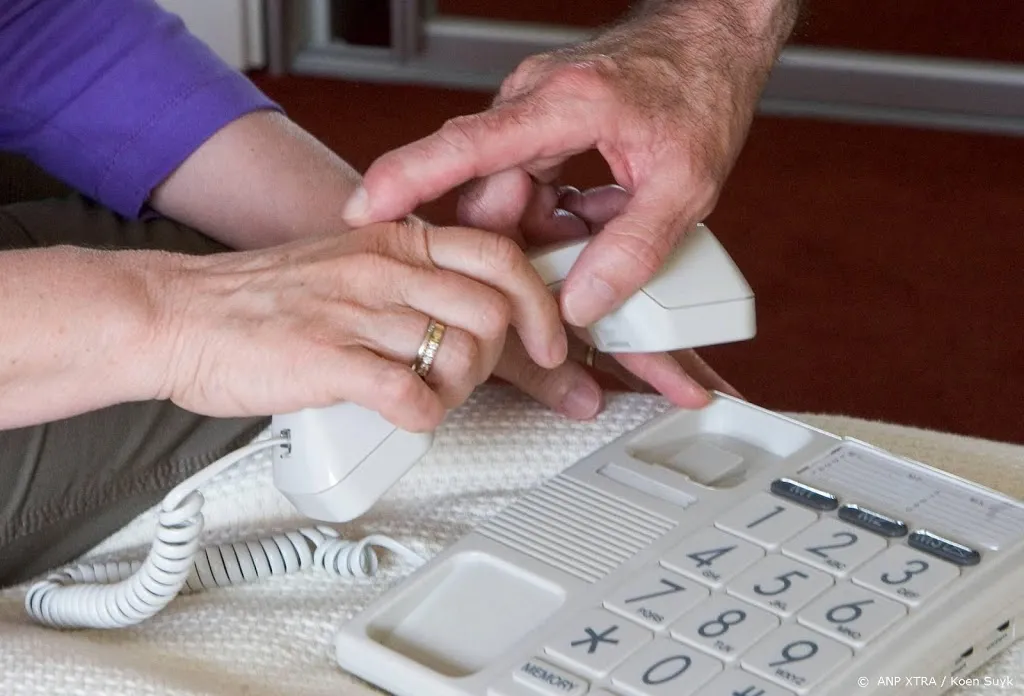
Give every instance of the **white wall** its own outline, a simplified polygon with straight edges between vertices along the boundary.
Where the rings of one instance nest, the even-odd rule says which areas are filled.
[[[228,63],[239,70],[262,67],[265,63],[265,52],[263,30],[264,15],[262,0],[157,0],[160,5],[181,17],[191,32],[205,42]]]

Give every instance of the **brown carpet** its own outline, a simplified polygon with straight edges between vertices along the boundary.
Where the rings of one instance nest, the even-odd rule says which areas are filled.
[[[756,290],[760,333],[752,342],[709,349],[703,352],[749,398],[770,408],[837,413],[1024,443],[1024,416],[1019,406],[1024,377],[1024,281],[1018,268],[1024,256],[1024,139],[803,120],[759,118],[709,226],[726,245]],[[254,78],[302,124],[361,169],[379,154],[430,132],[447,118],[484,107],[489,95],[436,89],[360,84],[292,77],[273,79],[258,75]],[[570,166],[566,182],[581,186],[607,183],[606,171],[598,158],[584,157]],[[435,222],[451,222],[450,196],[421,211]]]

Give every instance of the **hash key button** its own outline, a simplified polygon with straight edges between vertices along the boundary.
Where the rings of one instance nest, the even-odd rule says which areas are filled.
[[[791,692],[760,678],[738,669],[731,669],[722,673],[697,692],[696,696],[793,696]]]
[[[653,639],[652,633],[623,617],[602,609],[595,609],[583,613],[567,623],[567,627],[556,634],[546,643],[545,650],[548,656],[576,671],[590,677],[597,678],[603,677],[635,652]]]
[[[659,567],[654,567],[622,585],[604,602],[607,608],[630,618],[654,630],[662,629],[702,601],[707,599],[710,594],[709,590],[695,581],[683,577]]]

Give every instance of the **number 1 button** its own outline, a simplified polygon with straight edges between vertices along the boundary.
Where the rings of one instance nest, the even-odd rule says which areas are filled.
[[[789,624],[771,633],[761,642],[753,647],[741,660],[744,668],[800,694],[806,694],[844,662],[852,657],[852,651],[845,646],[799,625]]]
[[[780,544],[816,521],[818,517],[815,512],[781,501],[778,497],[765,493],[760,493],[752,497],[728,513],[716,523],[718,527],[736,535],[759,544],[772,551],[777,550]]]
[[[709,590],[694,581],[687,579],[661,568],[656,567],[645,572],[621,586],[605,603],[606,608],[629,617],[655,630],[665,627],[709,596]]]

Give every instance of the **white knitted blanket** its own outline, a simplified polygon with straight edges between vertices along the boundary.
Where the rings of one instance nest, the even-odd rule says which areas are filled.
[[[177,598],[162,614],[138,627],[123,630],[64,632],[38,627],[27,620],[22,606],[24,587],[0,593],[0,693],[4,696],[117,695],[218,696],[357,696],[377,692],[338,669],[333,660],[333,636],[338,626],[411,569],[385,554],[379,576],[364,580],[345,579],[313,571],[251,585]],[[468,405],[454,412],[438,433],[435,449],[367,516],[340,531],[352,540],[375,532],[390,535],[424,555],[433,555],[533,487],[619,435],[661,412],[666,405],[654,396],[615,395],[600,419],[586,425],[562,420],[508,389],[481,388]],[[838,434],[852,435],[1020,497],[1024,495],[1024,448],[843,417],[797,416],[812,424]],[[258,454],[205,487],[208,542],[221,542],[306,525],[272,487],[267,456]],[[155,520],[147,513],[88,555],[101,556],[114,552],[136,556],[148,548]],[[1011,678],[1014,686],[999,690],[1003,695],[1024,694],[1024,646],[1018,645],[980,675]],[[983,686],[958,692],[979,694],[998,689]]]

